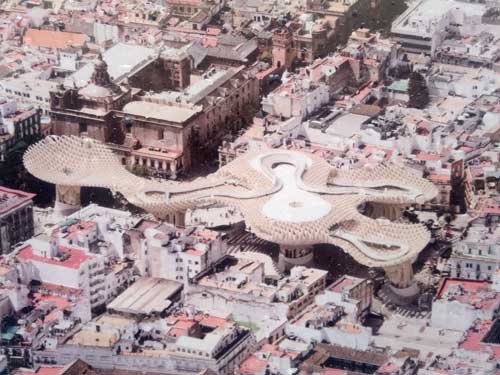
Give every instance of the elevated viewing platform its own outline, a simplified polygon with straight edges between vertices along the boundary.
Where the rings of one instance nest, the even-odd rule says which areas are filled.
[[[209,204],[236,208],[245,220],[248,231],[265,240],[279,244],[281,249],[280,267],[285,269],[312,261],[312,245],[320,243],[334,244],[347,252],[358,262],[368,267],[383,267],[395,287],[407,289],[412,285],[411,264],[430,239],[430,235],[423,225],[395,222],[402,207],[431,200],[437,194],[436,187],[402,167],[394,164],[381,164],[375,167],[355,169],[335,169],[324,160],[311,153],[271,149],[243,155],[221,168],[215,173],[191,182],[158,182],[138,177],[128,172],[109,148],[96,140],[73,137],[49,137],[30,148],[23,159],[26,167],[34,176],[58,186],[58,206],[74,206],[78,196],[74,189],[85,186],[108,188],[121,193],[129,202],[177,225],[182,225],[186,210]],[[361,208],[373,204],[377,217],[363,215]]]

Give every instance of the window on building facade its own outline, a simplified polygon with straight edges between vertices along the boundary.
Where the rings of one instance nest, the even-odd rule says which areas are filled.
[[[79,123],[79,133],[87,132],[88,127],[87,124],[82,122],[83,123]]]
[[[130,122],[126,122],[125,125],[125,129],[127,134],[133,133],[132,132],[132,123]]]

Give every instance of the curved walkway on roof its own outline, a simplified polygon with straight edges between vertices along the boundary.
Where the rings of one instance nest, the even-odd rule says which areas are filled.
[[[25,167],[35,176],[45,181],[59,185],[105,187],[121,193],[130,202],[161,218],[209,203],[237,207],[243,216],[250,231],[265,240],[288,246],[308,246],[319,243],[329,243],[339,246],[350,254],[359,262],[367,266],[389,267],[413,260],[429,241],[430,236],[423,225],[392,222],[384,219],[373,219],[363,215],[357,209],[366,202],[398,207],[414,203],[421,203],[436,197],[437,191],[433,184],[415,175],[403,167],[392,164],[382,164],[373,168],[337,170],[315,154],[283,150],[271,150],[255,153],[246,153],[209,176],[191,182],[153,181],[136,176],[127,171],[110,149],[98,141],[74,137],[61,137],[51,136],[30,147],[24,156]]]

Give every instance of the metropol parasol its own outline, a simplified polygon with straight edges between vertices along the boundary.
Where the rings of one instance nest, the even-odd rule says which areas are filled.
[[[312,245],[317,244],[331,244],[339,247],[365,266],[383,268],[394,289],[406,295],[414,290],[412,264],[430,239],[430,234],[422,224],[407,224],[398,220],[402,208],[415,203],[423,203],[434,198],[438,192],[433,184],[417,176],[405,168],[391,163],[369,168],[336,169],[325,160],[311,153],[274,149],[246,153],[208,176],[188,182],[163,181],[159,182],[139,177],[126,170],[117,157],[106,145],[88,138],[51,136],[30,147],[24,156],[24,163],[29,172],[39,179],[56,185],[56,209],[62,212],[75,210],[80,204],[80,187],[103,187],[122,194],[128,201],[162,219],[182,225],[185,211],[212,204],[238,209],[245,220],[247,230],[259,237],[280,245],[280,261],[287,267],[309,263],[313,258]]]

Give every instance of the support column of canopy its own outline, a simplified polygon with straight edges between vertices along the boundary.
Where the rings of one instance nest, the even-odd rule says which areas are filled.
[[[80,187],[76,186],[60,185],[56,185],[56,196],[54,208],[54,212],[57,216],[64,217],[70,215],[75,212],[79,210],[81,206],[80,197]]]
[[[419,293],[419,289],[413,278],[412,262],[410,261],[397,265],[384,268],[387,277],[389,282],[387,286],[389,287],[392,293],[400,299],[400,301],[394,301],[398,304],[403,304],[410,303]]]
[[[165,216],[164,219],[171,224],[176,225],[174,226],[184,227],[185,225],[185,212],[183,211],[175,211],[177,212],[172,212]]]
[[[279,259],[278,263],[278,267],[281,272],[287,271],[294,267],[303,265],[307,266],[311,264],[313,260],[313,250],[312,246],[281,245],[280,246]]]
[[[372,218],[379,218],[383,217],[393,221],[401,218],[402,213],[405,206],[393,204],[387,204],[375,202],[370,202],[367,207],[365,214]]]
[[[401,288],[405,288],[409,286],[413,283],[413,272],[412,265],[410,261],[397,265],[384,268],[384,269],[389,280],[394,287]]]

